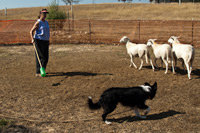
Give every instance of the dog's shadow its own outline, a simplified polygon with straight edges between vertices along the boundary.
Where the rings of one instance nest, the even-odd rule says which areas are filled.
[[[184,112],[180,112],[172,110],[168,110],[170,111],[160,113],[158,114],[147,115],[147,118],[145,119],[141,119],[135,116],[130,116],[114,119],[107,119],[109,120],[107,121],[120,123],[127,122],[142,121],[147,120],[158,120],[173,116],[179,114],[185,114]]]

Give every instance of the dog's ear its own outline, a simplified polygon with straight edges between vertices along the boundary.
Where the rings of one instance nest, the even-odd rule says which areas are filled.
[[[146,82],[145,81],[145,86],[150,86],[150,84]]]
[[[152,87],[156,92],[157,89],[157,82],[155,82]]]

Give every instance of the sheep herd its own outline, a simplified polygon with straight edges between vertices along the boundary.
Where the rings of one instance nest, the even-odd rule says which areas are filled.
[[[121,38],[120,43],[126,43],[126,45],[127,53],[130,55],[131,61],[130,67],[134,66],[137,70],[137,67],[133,61],[133,56],[134,58],[137,54],[139,56],[141,63],[139,69],[139,70],[142,68],[143,64],[143,57],[145,57],[147,65],[149,59],[153,71],[155,70],[154,66],[150,57],[148,47],[152,47],[155,58],[154,63],[157,68],[156,60],[159,59],[161,59],[164,63],[166,67],[165,74],[167,74],[168,70],[168,64],[171,63],[172,65],[172,71],[175,75],[175,70],[177,62],[177,59],[182,59],[183,61],[183,68],[185,63],[186,69],[187,67],[188,78],[191,79],[192,65],[194,58],[195,51],[193,46],[189,44],[183,44],[177,39],[180,37],[172,36],[170,37],[168,41],[171,45],[167,44],[158,44],[154,41],[156,41],[156,39],[149,39],[147,43],[148,44],[138,44],[130,42],[129,38],[126,36],[125,36]]]

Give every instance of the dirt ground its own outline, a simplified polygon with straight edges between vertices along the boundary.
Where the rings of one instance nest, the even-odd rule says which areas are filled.
[[[153,133],[162,132],[200,132],[200,90],[199,86],[200,78],[200,49],[196,49],[196,52],[192,75],[192,80],[187,79],[187,74],[181,67],[177,70],[177,74],[173,75],[171,70],[165,75],[163,70],[152,71],[150,65],[144,64],[143,70],[139,70],[129,67],[130,60],[124,45],[50,45],[50,57],[47,69],[47,78],[35,77],[35,63],[34,50],[32,46],[5,46],[0,47],[0,60],[1,64],[0,71],[0,119],[4,119],[11,120],[12,124],[8,127],[3,129],[3,132],[31,132],[35,133],[39,132],[60,133],[76,133],[80,132],[87,133],[112,133],[155,132]],[[102,109],[93,111],[88,109],[87,102],[88,96],[92,96],[95,103],[98,99],[103,91],[110,87],[127,87],[140,85],[146,82],[152,84],[156,81],[158,84],[158,90],[155,99],[145,102],[152,108],[146,120],[137,119],[132,110],[119,104],[116,110],[106,117],[113,123],[107,126],[101,119]],[[135,59],[136,64],[139,66],[139,60]],[[177,66],[182,66],[179,62]]]

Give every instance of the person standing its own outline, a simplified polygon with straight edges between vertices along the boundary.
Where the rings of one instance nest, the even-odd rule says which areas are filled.
[[[48,62],[49,56],[49,46],[50,30],[48,22],[45,20],[48,13],[47,9],[42,9],[39,13],[38,19],[32,28],[30,32],[31,38],[32,43],[34,43],[39,56],[40,62],[41,60],[42,67],[46,68]],[[35,53],[36,59],[36,76],[40,76],[40,65],[38,61],[37,55]],[[35,31],[35,35],[34,33]]]

